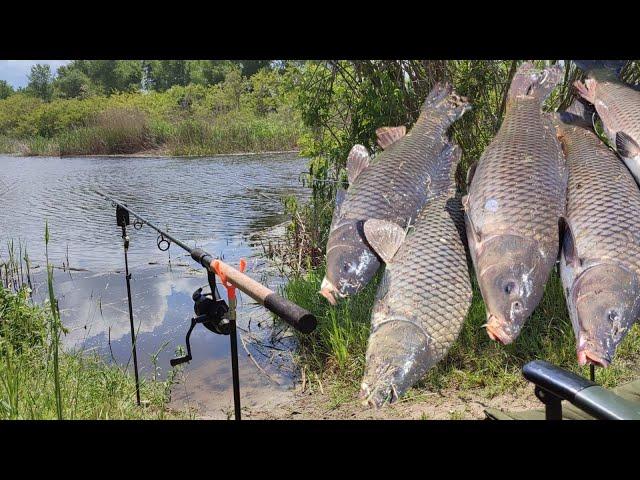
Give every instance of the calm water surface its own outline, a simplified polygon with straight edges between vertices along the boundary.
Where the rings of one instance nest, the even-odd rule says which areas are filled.
[[[55,286],[65,326],[70,330],[63,341],[68,348],[96,351],[109,360],[124,365],[130,364],[131,350],[122,243],[113,205],[90,191],[96,187],[128,204],[131,208],[190,245],[199,246],[233,265],[242,257],[248,259],[248,274],[275,289],[282,281],[273,265],[261,256],[263,243],[280,237],[285,216],[280,198],[292,194],[304,200],[309,192],[299,183],[299,175],[306,170],[306,160],[294,154],[262,154],[205,158],[56,158],[0,157],[0,263],[6,256],[8,241],[26,245],[36,278],[36,296],[41,299],[46,289],[42,282],[45,220],[50,230],[49,258],[52,264],[72,270],[57,269]],[[131,240],[129,252],[135,323],[138,330],[138,354],[142,375],[165,377],[176,346],[182,345],[194,309],[191,295],[196,288],[207,285],[205,273],[176,245],[163,253],[156,248],[157,233],[145,225],[141,230],[128,229]],[[239,309],[241,385],[245,393],[289,386],[293,375],[292,352],[294,337],[248,297],[240,294]],[[197,325],[191,338],[194,360],[185,368],[186,380],[174,396],[211,412],[224,411],[231,406],[229,340]]]

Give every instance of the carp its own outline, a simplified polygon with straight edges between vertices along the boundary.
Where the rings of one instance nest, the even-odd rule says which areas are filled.
[[[377,130],[378,142],[383,150],[373,161],[364,146],[358,144],[352,148],[347,161],[349,189],[337,191],[335,208],[326,250],[326,275],[322,282],[320,293],[331,303],[335,305],[338,299],[357,293],[372,279],[381,264],[380,257],[371,249],[363,227],[367,220],[376,219],[391,222],[404,229],[415,219],[426,201],[432,196],[431,179],[428,173],[430,165],[442,150],[446,142],[446,132],[450,125],[471,108],[466,99],[457,95],[449,84],[436,84],[424,102],[419,118],[407,134],[405,127],[384,127]]]
[[[372,330],[369,338],[366,356],[366,367],[360,395],[368,405],[379,407],[387,401],[393,402],[424,376],[427,371],[444,357],[458,336],[471,303],[472,295],[467,256],[464,243],[464,217],[460,196],[456,193],[454,173],[460,158],[460,148],[446,144],[431,172],[433,196],[419,214],[414,226],[407,232],[396,224],[385,220],[372,219],[365,221],[364,230],[372,246],[385,263],[385,271],[378,289],[372,315]]]
[[[591,114],[582,102],[574,101],[570,108],[561,114],[558,130],[566,158],[569,174],[566,217],[560,263],[560,272],[568,308],[576,338],[578,363],[582,365],[589,363],[607,367],[613,360],[616,348],[640,314],[640,192],[632,176],[614,152],[601,142],[591,128]]]
[[[541,300],[546,282],[556,262],[559,248],[559,222],[565,211],[567,173],[564,159],[551,116],[542,112],[542,104],[562,78],[562,69],[556,65],[539,71],[528,61],[518,68],[509,89],[504,119],[498,133],[483,153],[475,169],[471,168],[468,173],[469,193],[463,200],[469,248],[480,288],[487,309],[487,332],[491,339],[507,344],[513,342],[519,334],[524,323]]]

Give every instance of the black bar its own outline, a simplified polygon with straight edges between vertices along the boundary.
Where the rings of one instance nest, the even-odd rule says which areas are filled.
[[[123,222],[122,226],[122,236],[124,243],[125,272],[127,289],[129,313],[131,335],[132,351],[134,366],[137,405],[140,406],[141,402],[140,398],[139,375],[138,369],[137,354],[135,331],[132,307],[132,301],[130,281],[131,277],[128,267],[128,255],[129,239],[126,232],[126,226]]]
[[[555,397],[559,400],[566,400],[584,412],[598,419],[614,420],[619,419],[633,419],[640,420],[640,403],[632,402],[580,376],[544,361],[537,360],[526,364],[523,368],[524,377],[536,385],[536,396],[547,405],[547,401],[551,401]],[[552,409],[551,414],[556,415]]]
[[[523,368],[523,374],[526,379],[539,386],[545,390],[553,393],[562,399],[572,402],[580,391],[597,384],[566,370],[541,360],[536,360],[526,364]]]
[[[275,293],[267,296],[264,302],[264,307],[277,315],[287,323],[301,332],[306,334],[312,332],[316,327],[317,321],[314,315],[298,305],[286,299]]]
[[[552,393],[548,391],[537,385],[536,384],[535,390],[535,394],[538,399],[545,404],[545,416],[546,420],[562,420],[562,408],[561,399]]]
[[[237,335],[236,322],[235,318],[230,318],[230,336],[231,356],[232,370],[233,390],[234,402],[235,420],[241,420],[240,388],[239,379],[238,353],[237,342]],[[235,317],[234,313],[233,317]]]

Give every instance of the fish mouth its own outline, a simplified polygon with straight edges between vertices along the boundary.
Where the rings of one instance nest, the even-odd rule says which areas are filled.
[[[513,342],[513,337],[507,334],[504,330],[500,324],[500,320],[494,315],[490,315],[488,320],[485,326],[487,333],[491,340],[496,341],[504,346]]]
[[[321,284],[321,288],[319,292],[322,296],[326,298],[331,305],[336,306],[337,304],[337,298],[341,296],[337,288],[336,288],[325,276]]]
[[[372,388],[366,383],[362,382],[359,397],[362,401],[361,404],[366,407],[378,409],[387,403],[391,404],[398,400],[398,394],[395,385],[391,384],[384,387],[376,386]]]
[[[608,367],[611,363],[607,355],[600,355],[590,350],[584,349],[577,352],[578,363],[580,366],[584,366],[588,364],[599,366],[604,368]]]

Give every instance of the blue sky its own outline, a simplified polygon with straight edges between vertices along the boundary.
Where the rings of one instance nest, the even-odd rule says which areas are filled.
[[[27,76],[30,72],[31,67],[36,64],[49,64],[53,73],[55,73],[58,67],[62,65],[68,64],[71,60],[0,60],[0,80],[5,80],[15,88],[27,86],[28,81]]]

